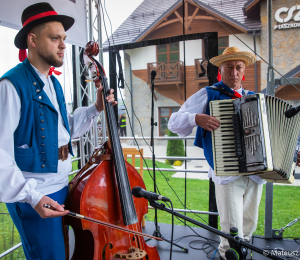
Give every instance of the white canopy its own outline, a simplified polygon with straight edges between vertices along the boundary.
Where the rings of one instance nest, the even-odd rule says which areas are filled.
[[[75,24],[68,30],[67,35],[67,41],[65,42],[72,44],[84,47],[86,44],[88,39],[87,36],[87,19],[86,0],[44,0],[51,4],[55,11],[59,14],[71,16],[75,19]],[[0,25],[19,30],[22,28],[21,19],[21,15],[24,9],[28,6],[38,2],[42,2],[42,0],[39,1],[35,0],[0,0]],[[2,35],[1,37],[6,37]]]

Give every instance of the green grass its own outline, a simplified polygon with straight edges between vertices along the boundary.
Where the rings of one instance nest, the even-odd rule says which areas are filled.
[[[288,186],[274,185],[273,192],[273,229],[279,229],[285,226],[293,220],[300,217],[300,187],[294,186]],[[168,197],[172,200],[174,208],[184,208],[179,200],[179,198],[184,205],[185,195],[185,180],[180,178],[172,178],[173,172],[161,172],[156,169],[156,184],[161,194]],[[209,180],[186,179],[187,193],[187,208],[202,211],[208,211]],[[259,216],[256,235],[264,235],[265,207],[265,184],[259,209]],[[144,170],[144,180],[147,190],[154,191],[154,185],[150,174],[153,176],[152,167],[152,160],[145,159],[150,171],[149,175],[148,170]],[[300,237],[300,221],[284,231],[284,237]],[[162,223],[171,223],[171,218],[170,214],[164,212],[158,211],[158,221]],[[208,223],[208,215],[203,215],[188,213],[187,216],[204,223]],[[149,211],[146,215],[146,219],[150,221],[154,221],[154,210],[149,209]],[[161,162],[155,162],[159,168],[174,168],[171,166]],[[175,219],[175,224],[178,225],[183,225],[179,220]],[[136,167],[139,167],[139,159],[136,159]],[[77,162],[73,162],[74,171],[76,168]],[[171,186],[177,195],[172,191]],[[131,163],[131,159],[129,158],[129,162]],[[143,167],[146,167],[145,162]]]
[[[300,217],[300,187],[296,186],[288,186],[274,185],[273,192],[273,229],[279,229],[285,226],[293,220]],[[185,197],[184,191],[185,189],[185,180],[180,178],[172,178],[173,172],[162,172],[163,176],[159,171],[156,171],[156,182],[161,194],[168,197],[172,200],[174,208],[184,208],[169,185],[174,189],[182,203],[184,203]],[[186,179],[187,193],[187,207],[190,209],[202,211],[208,211],[209,180]],[[257,235],[264,235],[265,208],[265,184],[259,209],[259,216],[257,229],[255,233]],[[300,221],[284,231],[284,237],[300,237]],[[153,181],[148,172],[144,170],[144,180],[147,190],[153,191]],[[162,223],[171,223],[171,216],[167,213],[158,211],[158,221]],[[204,223],[208,222],[208,215],[197,215],[190,213],[187,216]],[[154,221],[154,210],[150,210],[146,217],[151,221]],[[157,161],[157,166],[160,168],[172,168],[171,166]],[[152,161],[145,159],[150,169],[152,168]],[[174,224],[183,225],[180,221],[176,219]],[[137,159],[136,165],[138,168],[139,162]],[[149,172],[153,175],[152,171]],[[164,174],[166,178],[163,177]]]
[[[0,215],[0,253],[2,253],[9,249],[13,246],[21,242],[20,237],[17,230],[13,224],[12,220],[9,214],[5,214],[9,212],[8,211],[5,204],[4,203],[0,203]],[[18,260],[25,259],[25,257],[21,246],[19,248],[13,251],[13,252],[1,259],[8,260]]]
[[[300,187],[294,186],[286,186],[274,185],[273,196],[273,229],[279,229],[293,220],[300,217]],[[184,208],[170,187],[172,187],[183,204],[185,197],[185,180],[180,178],[172,178],[173,172],[160,172],[156,169],[156,182],[160,193],[165,196],[169,197],[172,201],[175,208]],[[208,204],[209,184],[208,180],[186,179],[187,193],[187,208],[195,210],[208,211]],[[9,215],[0,214],[0,254],[20,242],[20,238],[15,227],[13,231],[12,221]],[[258,226],[255,235],[264,235],[265,200],[265,188],[264,186],[262,198],[259,208],[259,215]],[[300,237],[300,221],[288,229],[284,233],[284,237]],[[153,181],[149,174],[153,175],[152,170],[148,171],[144,169],[144,180],[147,190],[153,191]],[[26,259],[25,258],[21,247],[4,258],[6,260]],[[158,221],[161,223],[171,223],[171,218],[170,214],[164,212],[158,211]],[[204,223],[208,222],[208,215],[197,215],[188,213],[187,216]],[[154,221],[154,210],[150,209],[145,218],[150,221]],[[172,168],[172,166],[159,162],[155,162],[159,168]],[[0,203],[0,213],[8,213],[4,203]],[[72,163],[73,168],[72,171],[77,170],[78,166],[78,161]],[[146,159],[149,169],[152,169],[152,164],[152,160]],[[183,225],[180,221],[175,218],[175,225]],[[139,167],[139,158],[136,161],[136,167]],[[75,175],[69,176],[70,181]]]

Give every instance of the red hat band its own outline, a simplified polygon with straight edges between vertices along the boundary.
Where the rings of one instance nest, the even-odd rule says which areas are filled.
[[[58,15],[59,14],[55,11],[46,11],[48,12],[44,12],[33,16],[29,18],[23,23],[23,27],[24,27],[29,23],[35,20],[48,16],[54,15]]]

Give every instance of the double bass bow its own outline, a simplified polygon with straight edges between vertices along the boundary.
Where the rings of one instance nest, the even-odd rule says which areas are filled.
[[[102,84],[103,88],[103,105],[108,128],[109,140],[100,148],[95,151],[87,164],[83,167],[69,184],[69,193],[65,203],[66,209],[84,216],[117,226],[141,233],[142,232],[141,225],[142,218],[148,211],[148,201],[144,199],[133,198],[131,191],[133,187],[139,186],[145,189],[145,185],[140,175],[135,168],[125,161],[118,133],[117,120],[116,120],[112,104],[107,102],[105,98],[109,95],[109,88],[106,76],[102,65],[92,57],[99,53],[99,48],[97,43],[89,42],[86,46],[83,57],[85,63],[87,67],[91,72],[92,78],[97,88]],[[71,260],[110,260],[125,259],[160,260],[156,247],[147,245],[143,237],[129,232],[125,233],[124,230],[113,229],[106,225],[99,225],[92,222],[64,216],[64,224],[72,227],[75,235],[75,248]]]

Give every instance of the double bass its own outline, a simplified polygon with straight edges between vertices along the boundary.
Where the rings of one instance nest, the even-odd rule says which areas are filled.
[[[133,198],[131,191],[133,187],[139,186],[145,189],[145,185],[140,175],[133,166],[124,160],[122,149],[118,133],[117,123],[112,104],[105,101],[110,92],[106,76],[102,65],[91,56],[95,56],[100,52],[97,43],[89,42],[85,48],[84,57],[84,61],[87,67],[91,72],[92,78],[97,88],[102,84],[103,88],[103,100],[106,119],[109,135],[109,140],[103,146],[96,150],[88,162],[79,172],[69,184],[69,193],[65,204],[65,208],[73,212],[95,219],[140,232],[142,231],[141,224],[142,218],[148,211],[148,200],[141,198]],[[72,227],[75,235],[75,248],[71,260],[106,260],[129,259],[160,260],[156,247],[147,245],[143,237],[124,232],[94,223],[65,216],[64,219],[64,224]]]

